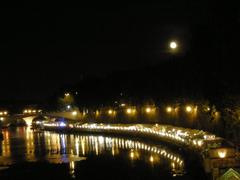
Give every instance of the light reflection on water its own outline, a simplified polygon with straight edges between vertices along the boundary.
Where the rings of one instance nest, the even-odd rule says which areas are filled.
[[[28,128],[18,128],[15,130],[3,130],[4,139],[1,143],[0,150],[0,165],[10,165],[17,162],[32,162],[45,160],[54,163],[68,162],[69,164],[70,173],[74,178],[75,162],[85,159],[84,157],[106,155],[123,157],[131,161],[142,160],[151,165],[158,164],[168,165],[174,175],[174,173],[181,174],[184,170],[184,162],[180,155],[175,154],[165,147],[162,147],[144,143],[139,141],[123,138],[111,137],[96,135],[70,135],[51,132],[46,132],[38,133],[34,132]]]

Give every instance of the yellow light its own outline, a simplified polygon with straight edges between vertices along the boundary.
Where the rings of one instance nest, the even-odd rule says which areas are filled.
[[[153,156],[149,156],[151,157],[149,158],[150,162],[153,162],[154,160]]]
[[[145,112],[146,110],[146,113],[150,113],[151,112],[151,108],[147,107],[149,108],[146,108]]]
[[[191,112],[192,111],[192,107],[190,106],[186,106],[186,112]]]
[[[127,104],[123,103],[119,106],[123,107],[126,106],[126,105]]]
[[[134,157],[134,153],[135,152],[131,151],[130,156],[133,160]]]
[[[221,158],[225,158],[227,153],[228,152],[224,149],[222,150],[218,150],[218,156]]]
[[[202,146],[203,144],[203,142],[204,141],[200,140],[197,142],[198,146]]]
[[[77,111],[73,111],[72,114],[74,116],[78,115],[77,114]]]
[[[33,111],[29,110],[28,109],[28,113],[31,113]]]
[[[129,114],[133,113],[132,112],[132,109],[129,108],[125,111]]]
[[[167,107],[166,110],[168,113],[172,112],[172,108],[171,107]]]
[[[113,110],[108,110],[108,114],[110,115],[113,114]]]
[[[65,93],[65,95],[67,98],[70,94],[69,93]]]
[[[97,109],[96,111],[96,116],[98,116],[99,115],[99,111]]]
[[[4,111],[4,115],[7,115],[9,113],[6,111]]]
[[[171,49],[176,49],[177,47],[177,43],[175,41],[171,41],[169,45]]]
[[[36,110],[32,110],[33,113],[36,113]]]
[[[2,117],[0,119],[2,121],[5,119]]]
[[[0,112],[0,115],[3,115],[3,112]]]

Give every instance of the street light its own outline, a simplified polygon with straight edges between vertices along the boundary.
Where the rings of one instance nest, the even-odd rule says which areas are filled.
[[[136,113],[136,109],[128,108],[127,107],[126,113],[129,114],[135,114]]]
[[[190,113],[192,111],[192,107],[190,106],[186,106],[186,112]]]
[[[172,112],[172,107],[167,107],[166,110],[168,113]]]
[[[109,109],[111,110],[108,110],[108,114],[110,115],[113,114],[113,110]]]
[[[151,112],[151,108],[149,107],[146,108],[146,113],[150,113]]]

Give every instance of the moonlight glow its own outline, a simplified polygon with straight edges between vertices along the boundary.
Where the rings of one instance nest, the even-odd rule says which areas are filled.
[[[170,44],[170,48],[172,49],[176,49],[177,47],[177,43],[175,41],[171,41]]]

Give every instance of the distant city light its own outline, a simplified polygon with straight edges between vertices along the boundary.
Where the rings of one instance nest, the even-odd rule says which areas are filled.
[[[70,105],[67,105],[67,106],[68,111],[71,107]]]
[[[70,93],[65,93],[66,98],[67,97],[70,96]]]
[[[3,121],[5,119],[2,117],[0,117],[0,120]]]

